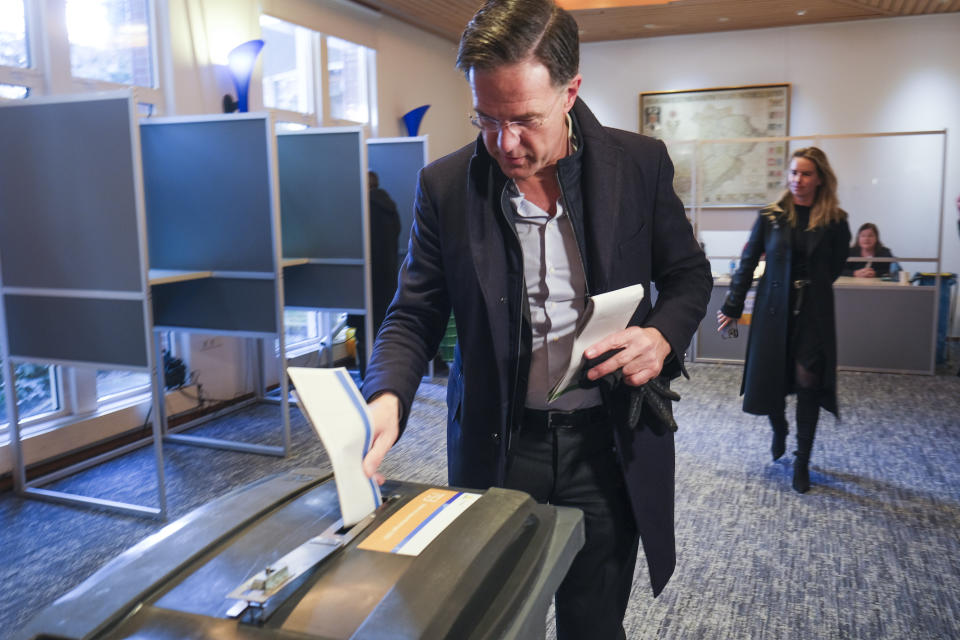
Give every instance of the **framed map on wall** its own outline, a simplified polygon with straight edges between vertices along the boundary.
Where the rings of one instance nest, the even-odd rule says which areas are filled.
[[[687,206],[761,206],[775,200],[785,187],[788,145],[784,140],[762,140],[767,137],[781,137],[789,135],[790,84],[776,84],[739,87],[640,93],[640,132],[661,139],[667,144],[676,169],[675,190]]]

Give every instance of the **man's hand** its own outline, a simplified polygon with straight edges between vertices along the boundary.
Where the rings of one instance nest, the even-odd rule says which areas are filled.
[[[367,476],[375,479],[377,483],[382,485],[386,479],[377,471],[387,452],[398,439],[399,431],[400,401],[394,393],[385,392],[374,399],[367,405],[372,417],[373,427],[373,433],[371,446],[362,463],[364,472]]]
[[[718,324],[717,331],[722,332],[728,325],[732,324],[736,325],[739,319],[730,317],[718,310],[717,313],[717,320]]]
[[[639,327],[633,326],[610,335],[587,349],[584,353],[584,358],[593,359],[611,350],[623,349],[618,353],[592,368],[587,373],[588,379],[595,380],[621,368],[623,379],[628,385],[639,386],[659,375],[665,360],[671,351],[670,345],[657,329],[650,327]]]

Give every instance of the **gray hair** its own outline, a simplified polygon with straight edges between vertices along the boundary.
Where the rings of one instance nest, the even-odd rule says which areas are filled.
[[[577,23],[570,13],[559,7],[551,0],[487,0],[467,25],[461,37],[456,66],[466,75],[473,69],[490,70],[509,64],[520,63],[532,57],[548,69],[552,84],[559,86],[573,79],[579,71],[579,36]]]

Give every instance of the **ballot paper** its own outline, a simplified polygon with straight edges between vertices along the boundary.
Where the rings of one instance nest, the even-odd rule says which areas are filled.
[[[577,388],[581,370],[584,364],[583,353],[587,348],[613,333],[625,329],[644,295],[644,289],[642,283],[588,297],[585,308],[577,327],[568,368],[562,377],[551,389],[548,400],[552,402],[568,391]]]
[[[332,464],[344,527],[352,526],[368,515],[382,503],[378,484],[363,473],[362,460],[370,448],[372,436],[372,420],[365,401],[345,368],[314,368],[288,367],[287,372],[295,387],[300,407],[323,443]]]

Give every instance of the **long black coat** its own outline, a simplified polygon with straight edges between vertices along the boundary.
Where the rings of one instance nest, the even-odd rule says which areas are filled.
[[[505,200],[506,178],[479,140],[431,164],[421,171],[408,254],[401,270],[399,289],[385,319],[364,381],[363,392],[367,399],[382,391],[396,392],[404,409],[401,430],[427,362],[436,352],[452,307],[456,319],[458,343],[448,382],[448,464],[450,484],[483,489],[503,483],[512,424],[524,404],[531,339],[528,321],[523,321],[526,297],[522,253]],[[654,281],[660,295],[652,308],[649,293],[639,303],[630,324],[659,328],[674,350],[676,368],[706,309],[712,285],[709,266],[673,189],[673,166],[661,141],[603,127],[580,99],[572,110],[581,142],[577,160],[562,159],[557,168],[586,271],[590,293],[601,293],[641,282],[648,293]],[[660,593],[675,565],[674,521],[674,435],[654,436],[649,428],[631,431],[622,420],[617,422],[616,439],[626,484],[649,566],[654,593]],[[605,398],[615,416],[622,398]]]
[[[762,254],[766,253],[766,269],[759,282],[752,316],[741,391],[744,412],[766,416],[783,412],[786,395],[792,390],[788,388],[788,328],[790,299],[792,252],[792,232],[784,210],[785,201],[760,210],[721,311],[726,315],[737,319],[741,316],[746,295],[752,283],[754,270]],[[846,261],[851,233],[845,220],[808,232],[807,251],[808,278],[812,281],[805,293],[805,304],[811,305],[819,334],[823,340],[825,364],[819,404],[839,416],[836,393],[836,337],[833,283],[840,274]]]

